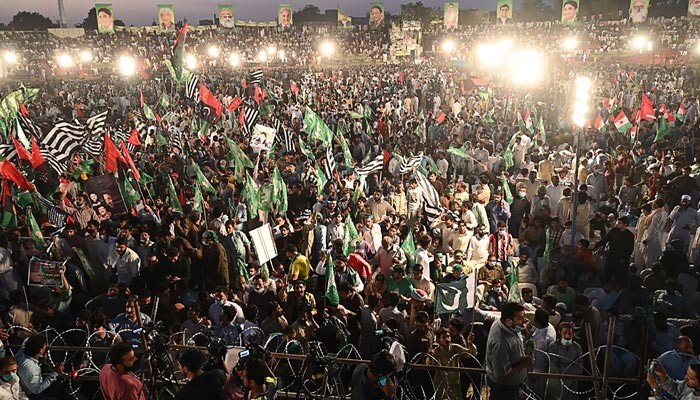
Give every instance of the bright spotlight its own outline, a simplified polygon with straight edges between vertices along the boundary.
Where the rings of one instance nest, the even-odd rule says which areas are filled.
[[[213,45],[209,47],[208,46],[207,52],[208,56],[212,58],[218,58],[220,54],[220,52],[219,48]]]
[[[510,68],[510,73],[512,81],[517,85],[527,86],[538,82],[543,78],[546,65],[545,64],[545,58],[542,53],[532,50],[525,50],[512,53],[509,60]]]
[[[649,40],[646,46],[646,50],[648,51],[651,51],[653,48],[653,43],[650,41]]]
[[[513,40],[510,38],[504,38],[498,42],[498,47],[499,47],[504,50],[510,49],[511,48],[513,44]]]
[[[261,50],[258,55],[258,60],[263,63],[267,61],[267,53],[265,50]]]
[[[241,59],[239,54],[238,53],[234,53],[230,55],[229,60],[230,64],[234,67],[237,67],[241,65]]]
[[[283,49],[279,49],[281,50],[278,50],[277,55],[280,60],[285,60],[286,58],[286,53]]]
[[[185,55],[184,59],[185,67],[189,70],[193,70],[197,68],[197,60],[196,58],[192,53]]]
[[[590,90],[592,86],[592,82],[591,82],[590,78],[583,76],[579,76],[576,80],[576,86],[577,92],[582,93],[586,92],[585,93],[589,96],[590,96]]]
[[[481,64],[486,67],[495,67],[499,66],[503,63],[504,55],[505,53],[500,45],[488,44],[489,43],[480,45],[477,49],[477,56]]]
[[[265,50],[267,51],[267,55],[274,56],[277,51],[277,50],[275,46],[270,46]]]
[[[319,48],[320,52],[323,57],[329,58],[333,56],[335,52],[336,48],[334,43],[330,41],[325,41],[323,42],[322,42]]]
[[[137,67],[136,66],[136,61],[132,56],[124,55],[119,58],[118,63],[119,71],[123,76],[128,77],[133,76],[136,72]]]
[[[63,53],[57,56],[56,60],[59,67],[64,68],[69,68],[73,66],[73,58],[68,54]]]
[[[82,62],[88,62],[92,61],[93,57],[93,56],[91,52],[87,50],[84,50],[80,52],[79,57]]]
[[[456,48],[456,44],[454,40],[450,39],[447,39],[442,42],[441,48],[444,53],[452,53]]]
[[[573,103],[573,110],[572,121],[577,127],[581,128],[585,126],[588,120],[587,116],[590,110],[590,103],[592,83],[589,77],[580,76],[575,79],[575,97]]]
[[[565,38],[562,43],[562,46],[565,50],[570,51],[575,50],[578,46],[578,40],[575,36],[572,36]]]
[[[6,51],[4,54],[4,59],[7,63],[12,64],[16,63],[18,61],[18,57],[16,53],[13,51]]]
[[[646,37],[644,36],[637,36],[633,38],[631,43],[633,48],[639,50],[644,50],[647,46],[648,41]]]

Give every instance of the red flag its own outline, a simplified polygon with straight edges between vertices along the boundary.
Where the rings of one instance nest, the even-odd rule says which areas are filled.
[[[200,100],[206,105],[212,108],[215,112],[217,117],[220,118],[222,115],[223,106],[213,93],[202,83],[200,86]]]
[[[235,111],[243,102],[243,100],[239,97],[238,96],[232,100],[229,104],[227,108],[230,111]]]
[[[123,156],[130,168],[133,174],[133,175],[137,182],[140,181],[140,174],[128,151],[126,142],[122,142],[121,144],[121,148]]]
[[[128,143],[132,144],[135,146],[141,146],[142,144],[140,141],[139,134],[138,132],[135,128],[131,130],[129,140],[128,138]]]
[[[642,101],[640,118],[647,121],[654,121],[656,118],[653,104],[650,98],[644,94],[642,96]]]
[[[398,82],[403,85],[405,77],[403,71],[399,71],[398,76]]]
[[[245,108],[241,108],[240,111],[238,118],[238,125],[242,127],[245,122]]]
[[[248,87],[248,84],[245,79],[242,82],[242,86],[244,89]]]
[[[145,104],[145,101],[144,96],[142,91],[140,91],[140,105],[142,108]]]
[[[255,102],[259,104],[262,102],[262,97],[263,97],[261,88],[257,86],[256,86],[254,90],[254,93],[253,98]]]
[[[14,183],[23,190],[31,190],[31,184],[23,174],[19,171],[16,168],[10,161],[4,160],[0,166],[0,174],[4,178]]]
[[[108,172],[118,172],[118,160],[124,161],[124,160],[116,146],[110,137],[108,133],[105,133],[104,148],[105,146],[105,167]]]
[[[29,112],[23,103],[20,103],[20,110],[21,114],[25,117],[29,117]]]
[[[32,149],[32,156],[30,161],[34,169],[38,168],[40,166],[46,162],[46,161],[42,154],[36,139],[35,137],[32,137],[32,143],[31,141]]]
[[[461,93],[462,95],[466,94],[466,90],[464,85],[464,81],[462,81],[464,80],[460,81],[460,87]]]
[[[299,91],[299,88],[296,83],[292,81],[290,85],[290,88],[293,93],[297,95],[298,95]]]
[[[446,118],[446,114],[443,112],[441,112],[437,115],[436,120],[439,124],[440,123],[444,122]]]
[[[20,159],[30,161],[32,157],[31,153],[24,147],[24,145],[17,140],[15,136],[12,139],[17,151],[18,156]]]

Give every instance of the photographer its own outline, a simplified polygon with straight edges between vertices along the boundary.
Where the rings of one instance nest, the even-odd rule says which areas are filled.
[[[395,385],[392,379],[392,375],[396,372],[396,365],[393,357],[388,351],[384,350],[375,355],[372,359],[370,363],[357,366],[353,373],[351,381],[351,400],[359,400],[392,399],[394,393]]]
[[[267,364],[264,359],[255,358],[251,355],[241,358],[236,366],[233,370],[228,381],[225,386],[223,399],[228,400],[273,400],[275,397],[276,385],[277,381],[273,373]]]
[[[688,368],[684,380],[677,381],[670,379],[662,365],[654,360],[650,365],[647,375],[647,383],[651,386],[654,396],[659,399],[667,399],[670,395],[679,400],[695,400],[700,399],[700,364],[691,364]]]
[[[43,376],[40,359],[42,359],[47,350],[47,344],[45,336],[38,334],[28,338],[25,343],[23,351],[19,355],[19,361],[18,375],[20,379],[21,386],[25,393],[31,398],[43,398],[48,393],[52,393],[58,390],[53,384],[57,381],[58,375],[63,374],[63,364],[58,364],[47,376]]]
[[[217,400],[222,399],[222,389],[226,381],[225,373],[219,368],[204,372],[203,368],[208,357],[199,350],[193,348],[184,350],[180,355],[178,359],[178,363],[180,370],[186,377],[188,381],[186,385],[176,394],[175,399],[180,400],[198,399],[199,398]]]

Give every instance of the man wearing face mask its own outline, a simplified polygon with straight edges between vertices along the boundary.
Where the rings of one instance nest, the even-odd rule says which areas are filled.
[[[116,240],[116,245],[110,253],[107,260],[107,264],[117,276],[118,282],[130,285],[133,279],[135,279],[139,274],[141,263],[140,259],[136,252],[128,247],[126,238],[121,237]]]
[[[530,212],[531,208],[531,204],[528,198],[528,189],[522,185],[517,192],[517,197],[510,206],[511,216],[508,222],[508,231],[512,234],[514,238],[518,238],[519,233],[522,220],[526,218]]]
[[[18,369],[18,361],[13,357],[4,357],[0,359],[0,399],[27,400],[29,399],[22,389],[19,383],[19,377],[17,373]]]
[[[116,343],[110,350],[108,354],[109,362],[103,366],[99,374],[100,388],[102,395],[105,400],[145,400],[142,382],[136,376],[131,373],[137,360],[135,353],[132,347],[125,343]]]
[[[687,194],[682,195],[680,204],[674,208],[668,216],[671,226],[668,238],[669,243],[673,240],[680,240],[682,243],[681,248],[684,252],[687,251],[691,238],[691,234],[695,233],[696,229],[700,223],[700,217],[695,209],[690,206],[691,200],[691,196]]]
[[[568,322],[562,322],[559,328],[559,339],[549,345],[546,353],[553,354],[549,358],[549,363],[552,373],[580,374],[582,370],[581,364],[576,362],[582,354],[582,350],[580,345],[573,341],[574,333],[572,324]],[[563,383],[569,390],[563,389],[559,380],[549,380],[548,394],[552,394],[554,398],[565,400],[573,400],[579,397],[575,394],[577,387],[577,382],[573,380],[564,380]]]
[[[524,307],[517,303],[506,303],[501,309],[501,318],[493,323],[488,335],[485,358],[485,367],[491,392],[491,398],[501,400],[519,400],[520,389],[527,377],[527,369],[534,364],[534,354],[526,354],[521,334],[525,329],[526,320],[524,316]]]

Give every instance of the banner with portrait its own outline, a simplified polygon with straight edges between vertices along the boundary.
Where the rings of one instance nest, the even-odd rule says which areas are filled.
[[[459,21],[459,2],[445,2],[444,5],[443,20],[443,24],[445,28],[457,28]]]
[[[350,15],[342,11],[343,10],[339,7],[337,11],[337,25],[338,29],[351,29],[352,25],[352,19]]]
[[[63,287],[63,282],[61,276],[61,272],[63,268],[64,262],[53,261],[49,260],[44,260],[36,257],[32,257],[29,262],[28,281],[28,285],[33,286]]]
[[[646,21],[648,13],[649,4],[649,0],[631,0],[630,3],[629,16],[629,20],[633,23],[642,23]]]
[[[512,23],[513,13],[513,0],[497,0],[497,25],[503,25]]]
[[[84,182],[84,186],[89,198],[90,203],[97,214],[100,221],[107,220],[113,216],[122,215],[127,213],[127,208],[120,191],[118,183],[113,174],[107,174],[90,178]]]
[[[370,29],[375,30],[384,29],[384,13],[385,7],[383,2],[370,2],[370,8],[369,23]]]
[[[700,17],[700,0],[689,0],[687,16],[690,18],[696,18]]]
[[[176,31],[176,20],[174,12],[174,8],[172,4],[157,4],[158,17],[158,21],[159,27],[161,31]]]
[[[562,0],[562,9],[561,20],[562,24],[569,26],[574,26],[577,22],[578,13],[579,9],[579,0]]]
[[[284,29],[287,29],[291,27],[293,23],[293,13],[291,4],[278,4],[278,26]]]
[[[114,34],[114,15],[113,8],[112,4],[100,3],[96,3],[95,5],[97,24],[97,29],[100,34]]]
[[[226,5],[220,4],[218,6],[218,10],[217,14],[219,22],[218,27],[224,30],[230,30],[235,28],[235,19],[234,10],[232,5]]]

